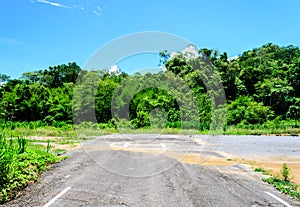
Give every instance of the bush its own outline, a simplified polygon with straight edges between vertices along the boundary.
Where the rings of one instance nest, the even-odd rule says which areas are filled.
[[[283,163],[282,167],[280,172],[282,176],[284,181],[288,181],[289,182],[292,178],[291,170],[290,169],[287,165],[286,163]]]
[[[23,138],[18,138],[15,142],[13,139],[7,140],[4,134],[0,134],[0,190],[0,203],[3,203],[15,197],[20,190],[27,186],[28,182],[37,180],[39,173],[45,170],[49,164],[54,163],[61,159],[48,152],[43,150],[37,149],[30,149],[27,144],[27,140]]]
[[[227,105],[227,122],[229,125],[244,124],[261,124],[273,117],[274,113],[268,106],[264,106],[263,103],[259,103],[254,101],[251,97],[241,96]]]
[[[281,175],[283,179],[283,180],[278,176],[271,176],[267,178],[263,178],[262,180],[272,185],[277,189],[282,192],[298,199],[299,201],[300,199],[300,190],[298,189],[298,185],[297,185],[290,181],[292,178],[291,171],[289,167],[288,167],[286,163],[285,162],[282,166],[281,171]],[[254,171],[266,172],[265,170],[258,168]]]

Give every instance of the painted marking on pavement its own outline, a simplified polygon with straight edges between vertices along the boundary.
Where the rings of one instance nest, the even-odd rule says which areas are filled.
[[[68,191],[72,188],[70,187],[68,187],[65,189],[57,195],[51,200],[46,204],[42,207],[49,207],[51,205],[58,199],[62,196]]]
[[[162,148],[166,149],[167,148],[165,144],[164,143],[160,143],[162,147]]]
[[[265,192],[266,194],[272,197],[281,203],[288,207],[293,207],[287,203],[287,202],[276,196],[269,192]]]
[[[70,176],[71,175],[66,175],[65,178],[69,178]]]

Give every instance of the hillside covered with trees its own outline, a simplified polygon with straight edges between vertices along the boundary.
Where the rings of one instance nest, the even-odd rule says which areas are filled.
[[[223,84],[226,97],[226,125],[261,125],[268,122],[280,122],[284,120],[290,120],[297,121],[300,117],[300,48],[293,46],[281,47],[270,43],[246,52],[236,58],[229,59],[226,52],[220,53],[214,50],[202,49],[198,51],[199,57],[189,59],[180,54],[171,58],[167,52],[162,52],[160,57],[167,70],[157,74],[139,74],[129,75],[123,72],[119,75],[103,70],[88,72],[82,69],[75,63],[64,64],[48,68],[48,69],[24,73],[19,79],[10,79],[6,74],[0,74],[0,118],[2,122],[13,121],[42,121],[50,125],[58,125],[62,123],[73,123],[73,117],[80,121],[91,121],[89,114],[93,110],[98,123],[108,123],[113,126],[116,118],[112,112],[111,107],[116,107],[113,111],[120,114],[127,108],[129,112],[118,118],[129,118],[132,125],[137,128],[149,126],[154,123],[162,127],[180,128],[183,117],[190,117],[191,122],[185,126],[196,127],[201,130],[207,130],[212,124],[212,105],[209,95],[208,85],[216,84],[206,77],[209,68],[204,64],[208,61],[212,63],[219,75]],[[181,109],[179,96],[169,91],[150,86],[157,85],[162,78],[171,78],[175,75],[188,85],[189,89],[194,95],[198,110],[196,114],[187,109]],[[121,87],[125,84],[138,81],[144,85],[143,90],[137,88]],[[85,94],[85,99],[74,101],[73,94]],[[85,82],[95,84],[93,91],[83,86]],[[182,88],[180,93],[185,93],[186,88]],[[152,80],[151,84],[147,82],[142,80]],[[155,115],[151,114],[156,109]],[[201,68],[195,71],[195,67]],[[214,93],[222,93],[220,90]]]

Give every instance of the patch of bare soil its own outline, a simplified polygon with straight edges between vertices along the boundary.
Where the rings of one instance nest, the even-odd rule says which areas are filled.
[[[66,150],[68,152],[73,151],[80,148],[80,144],[79,143],[65,144],[54,143],[50,143],[51,149],[51,150],[55,150],[57,149],[62,150]],[[34,142],[34,144],[46,146],[44,147],[47,147],[48,143],[42,142]]]
[[[58,137],[48,136],[31,136],[26,139],[35,140],[45,141],[50,140],[55,140],[60,139]]]
[[[291,170],[293,175],[292,181],[300,186],[300,158],[296,157],[295,158],[285,157],[262,157],[256,160],[247,160],[240,158],[236,158],[229,154],[222,152],[216,152],[223,156],[207,155],[202,155],[198,153],[194,153],[180,154],[171,151],[155,150],[148,150],[136,148],[126,148],[112,147],[111,150],[119,150],[135,152],[139,152],[155,154],[163,154],[169,157],[174,158],[181,162],[192,164],[195,164],[209,166],[229,166],[239,164],[249,164],[253,166],[253,168],[259,167],[264,169],[274,175],[279,175],[283,163],[286,163]]]
[[[214,156],[210,156],[205,160],[203,160],[199,154],[188,154],[177,160],[179,160],[186,163],[193,164],[197,164],[209,166],[226,166],[238,164],[249,164],[253,166],[253,170],[255,168],[262,168],[269,172],[270,174],[275,175],[279,175],[280,177],[280,171],[283,163],[286,163],[291,170],[292,174],[292,182],[293,182],[300,186],[300,158],[280,157],[274,157],[264,158],[259,160],[251,161],[239,158],[222,158]]]
[[[34,136],[32,137],[27,138],[33,140],[34,140],[33,144],[40,145],[47,147],[48,143],[48,139],[49,140],[54,142],[50,142],[51,149],[54,150],[58,149],[62,150],[66,150],[68,152],[73,151],[80,148],[80,143],[70,142],[61,142],[60,144],[59,140],[61,140],[61,138],[55,137],[38,136]]]
[[[264,169],[274,175],[280,175],[280,170],[281,168],[283,163],[286,163],[291,170],[293,177],[292,181],[298,185],[300,186],[300,158],[296,157],[269,157],[261,160],[256,160],[254,164],[255,167],[259,167]]]
[[[265,157],[258,160],[247,160],[239,158],[222,158],[215,156],[210,156],[206,159],[204,161],[200,154],[188,154],[178,159],[179,161],[191,164],[197,164],[209,166],[228,166],[238,164],[249,164],[255,168],[262,168],[269,172],[270,174],[275,175],[279,175],[280,177],[280,171],[283,163],[286,163],[291,170],[292,174],[292,182],[293,182],[300,186],[300,158],[298,157]],[[175,156],[171,156],[175,158],[177,157]]]

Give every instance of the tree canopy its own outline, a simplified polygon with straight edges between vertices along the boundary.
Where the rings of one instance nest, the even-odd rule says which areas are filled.
[[[0,119],[16,121],[32,121],[41,120],[51,124],[61,121],[72,123],[74,117],[81,121],[90,121],[90,115],[94,113],[95,119],[98,123],[107,123],[115,120],[114,113],[127,110],[128,114],[123,117],[128,119],[133,126],[138,128],[150,126],[155,122],[172,127],[181,126],[184,116],[190,116],[199,125],[208,126],[213,122],[212,117],[214,113],[213,108],[215,103],[226,106],[227,116],[227,124],[231,125],[240,124],[260,124],[278,117],[285,119],[299,119],[300,87],[300,48],[293,46],[282,47],[269,43],[261,47],[246,51],[236,58],[228,58],[227,53],[205,48],[199,49],[197,58],[187,58],[181,53],[172,57],[167,51],[162,51],[159,58],[161,66],[165,67],[166,71],[156,74],[139,74],[129,75],[125,73],[118,74],[110,73],[106,70],[99,70],[90,72],[83,70],[74,62],[50,67],[47,69],[29,72],[25,72],[19,79],[12,79],[4,74],[0,74]],[[183,96],[179,92],[195,99],[196,111],[187,110],[182,108]],[[169,90],[176,85],[170,81],[166,83],[161,81],[169,78],[179,78],[182,82],[177,84],[175,90]],[[226,103],[220,99],[223,88],[226,96]],[[122,87],[125,83],[133,87]],[[196,123],[190,123],[192,127]],[[78,99],[84,96],[83,100]]]

